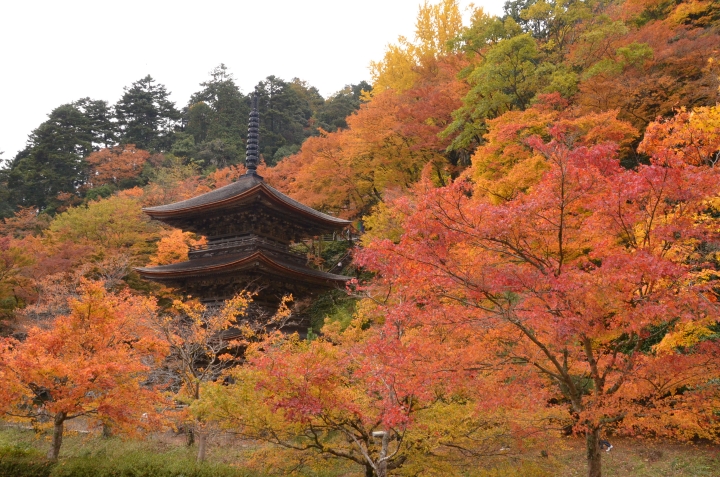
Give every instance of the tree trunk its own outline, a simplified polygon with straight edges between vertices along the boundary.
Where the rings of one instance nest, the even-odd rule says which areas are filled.
[[[199,432],[195,431],[197,432],[198,447],[197,462],[204,462],[206,457],[207,439],[207,432]]]
[[[601,477],[602,474],[601,469],[601,455],[599,443],[600,437],[600,428],[593,428],[586,431],[587,460],[588,468],[588,477]]]
[[[195,441],[195,436],[194,429],[190,428],[188,428],[186,432],[187,438],[187,445],[188,447],[192,447],[194,445]]]
[[[378,461],[377,466],[378,470],[377,471],[377,477],[387,477],[387,461]]]
[[[55,415],[54,420],[54,424],[52,442],[51,449],[48,451],[47,458],[52,461],[57,461],[58,459],[63,437],[64,426],[64,422],[67,416],[67,414],[63,412],[60,412]]]
[[[365,477],[375,477],[375,475],[373,467],[369,464],[365,464]]]

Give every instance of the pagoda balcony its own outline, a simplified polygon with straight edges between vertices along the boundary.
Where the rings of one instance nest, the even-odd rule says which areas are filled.
[[[252,234],[243,236],[235,236],[219,239],[211,238],[208,243],[204,244],[190,246],[188,256],[190,260],[228,254],[244,252],[253,250],[262,249],[271,253],[271,255],[281,256],[296,263],[303,264],[307,263],[307,258],[305,254],[299,253],[291,250],[286,243]]]

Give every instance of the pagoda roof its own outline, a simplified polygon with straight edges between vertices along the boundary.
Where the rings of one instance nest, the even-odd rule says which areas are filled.
[[[350,221],[324,214],[296,201],[265,183],[261,177],[252,173],[247,173],[231,184],[189,199],[165,205],[145,208],[142,210],[155,219],[163,221],[202,215],[212,211],[234,208],[244,205],[250,205],[258,196],[262,196],[277,207],[302,216],[326,227],[341,228],[349,225]]]
[[[250,270],[261,265],[270,271],[292,278],[319,283],[329,284],[343,284],[348,281],[349,277],[334,274],[317,270],[274,256],[265,253],[261,250],[254,250],[241,253],[202,258],[166,265],[151,267],[135,268],[144,278],[155,280],[175,280],[193,277],[204,277],[241,271]]]

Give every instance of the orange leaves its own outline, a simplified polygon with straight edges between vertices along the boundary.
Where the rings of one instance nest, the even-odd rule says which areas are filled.
[[[430,165],[433,177],[441,184],[446,182],[449,173],[447,160],[442,153],[450,141],[437,136],[450,120],[452,111],[460,105],[460,97],[465,93],[465,86],[453,76],[462,66],[462,62],[454,58],[440,60],[434,73],[400,95],[390,91],[377,94],[356,113],[348,118],[348,129],[307,139],[297,154],[284,159],[279,165],[267,171],[266,180],[296,199],[313,207],[331,211],[345,217],[352,217],[367,213],[373,205],[383,200],[389,190],[407,190],[420,179],[423,169]]]
[[[203,238],[199,239],[194,239],[194,234],[177,229],[174,229],[165,233],[158,243],[157,253],[151,259],[148,265],[164,265],[186,261],[188,257],[189,246],[204,244],[207,241]]]
[[[13,217],[3,219],[0,225],[0,236],[12,236],[16,238],[22,238],[28,235],[37,235],[49,225],[50,217],[45,214],[40,214],[36,208],[32,207],[25,207],[18,210]]]
[[[69,313],[54,320],[47,329],[31,328],[23,342],[8,340],[3,342],[0,370],[4,383],[0,390],[2,412],[12,416],[63,415],[65,420],[83,416],[112,422],[114,426],[126,426],[127,431],[136,431],[143,412],[152,412],[153,406],[162,398],[149,388],[141,386],[149,370],[148,364],[163,358],[168,348],[150,331],[148,320],[155,311],[154,300],[131,296],[128,292],[114,293],[108,292],[101,282],[82,281],[78,290],[78,298],[69,300]]]
[[[493,120],[488,121],[488,131],[485,144],[478,148],[472,158],[473,165],[468,173],[474,180],[477,192],[497,203],[515,198],[520,193],[532,186],[543,176],[548,166],[544,157],[527,142],[532,136],[538,136],[546,140],[551,137],[568,144],[590,147],[611,142],[626,147],[637,135],[637,131],[628,123],[616,119],[617,111],[581,115],[578,111],[568,110],[568,103],[556,93],[543,96],[538,104],[524,111],[511,111]]]
[[[125,144],[127,145],[117,147],[105,148],[91,154],[85,159],[90,166],[90,174],[89,181],[93,188],[106,184],[113,184],[117,185],[124,180],[131,179],[138,177],[150,156],[149,152],[136,148],[134,144]]]
[[[685,163],[697,166],[717,164],[720,157],[720,109],[716,106],[697,108],[689,113],[685,108],[681,108],[673,118],[655,121],[649,125],[638,150],[651,156],[662,164],[679,166]]]
[[[225,186],[233,182],[246,172],[244,165],[235,165],[213,171],[207,176],[206,180],[212,184],[215,189]]]

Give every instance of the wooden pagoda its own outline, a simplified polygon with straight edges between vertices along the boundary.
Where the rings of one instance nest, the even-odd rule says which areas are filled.
[[[296,303],[331,288],[344,286],[349,277],[325,272],[308,267],[306,255],[294,252],[290,245],[311,237],[333,233],[347,227],[351,222],[319,212],[292,199],[268,185],[256,171],[258,160],[259,118],[256,96],[250,116],[245,161],[247,172],[232,184],[184,201],[142,209],[152,218],[177,228],[205,236],[208,243],[191,248],[188,260],[180,263],[136,269],[142,277],[180,288],[186,293],[209,303],[227,299],[244,289],[257,292],[250,313],[273,313],[284,295],[292,294]]]

